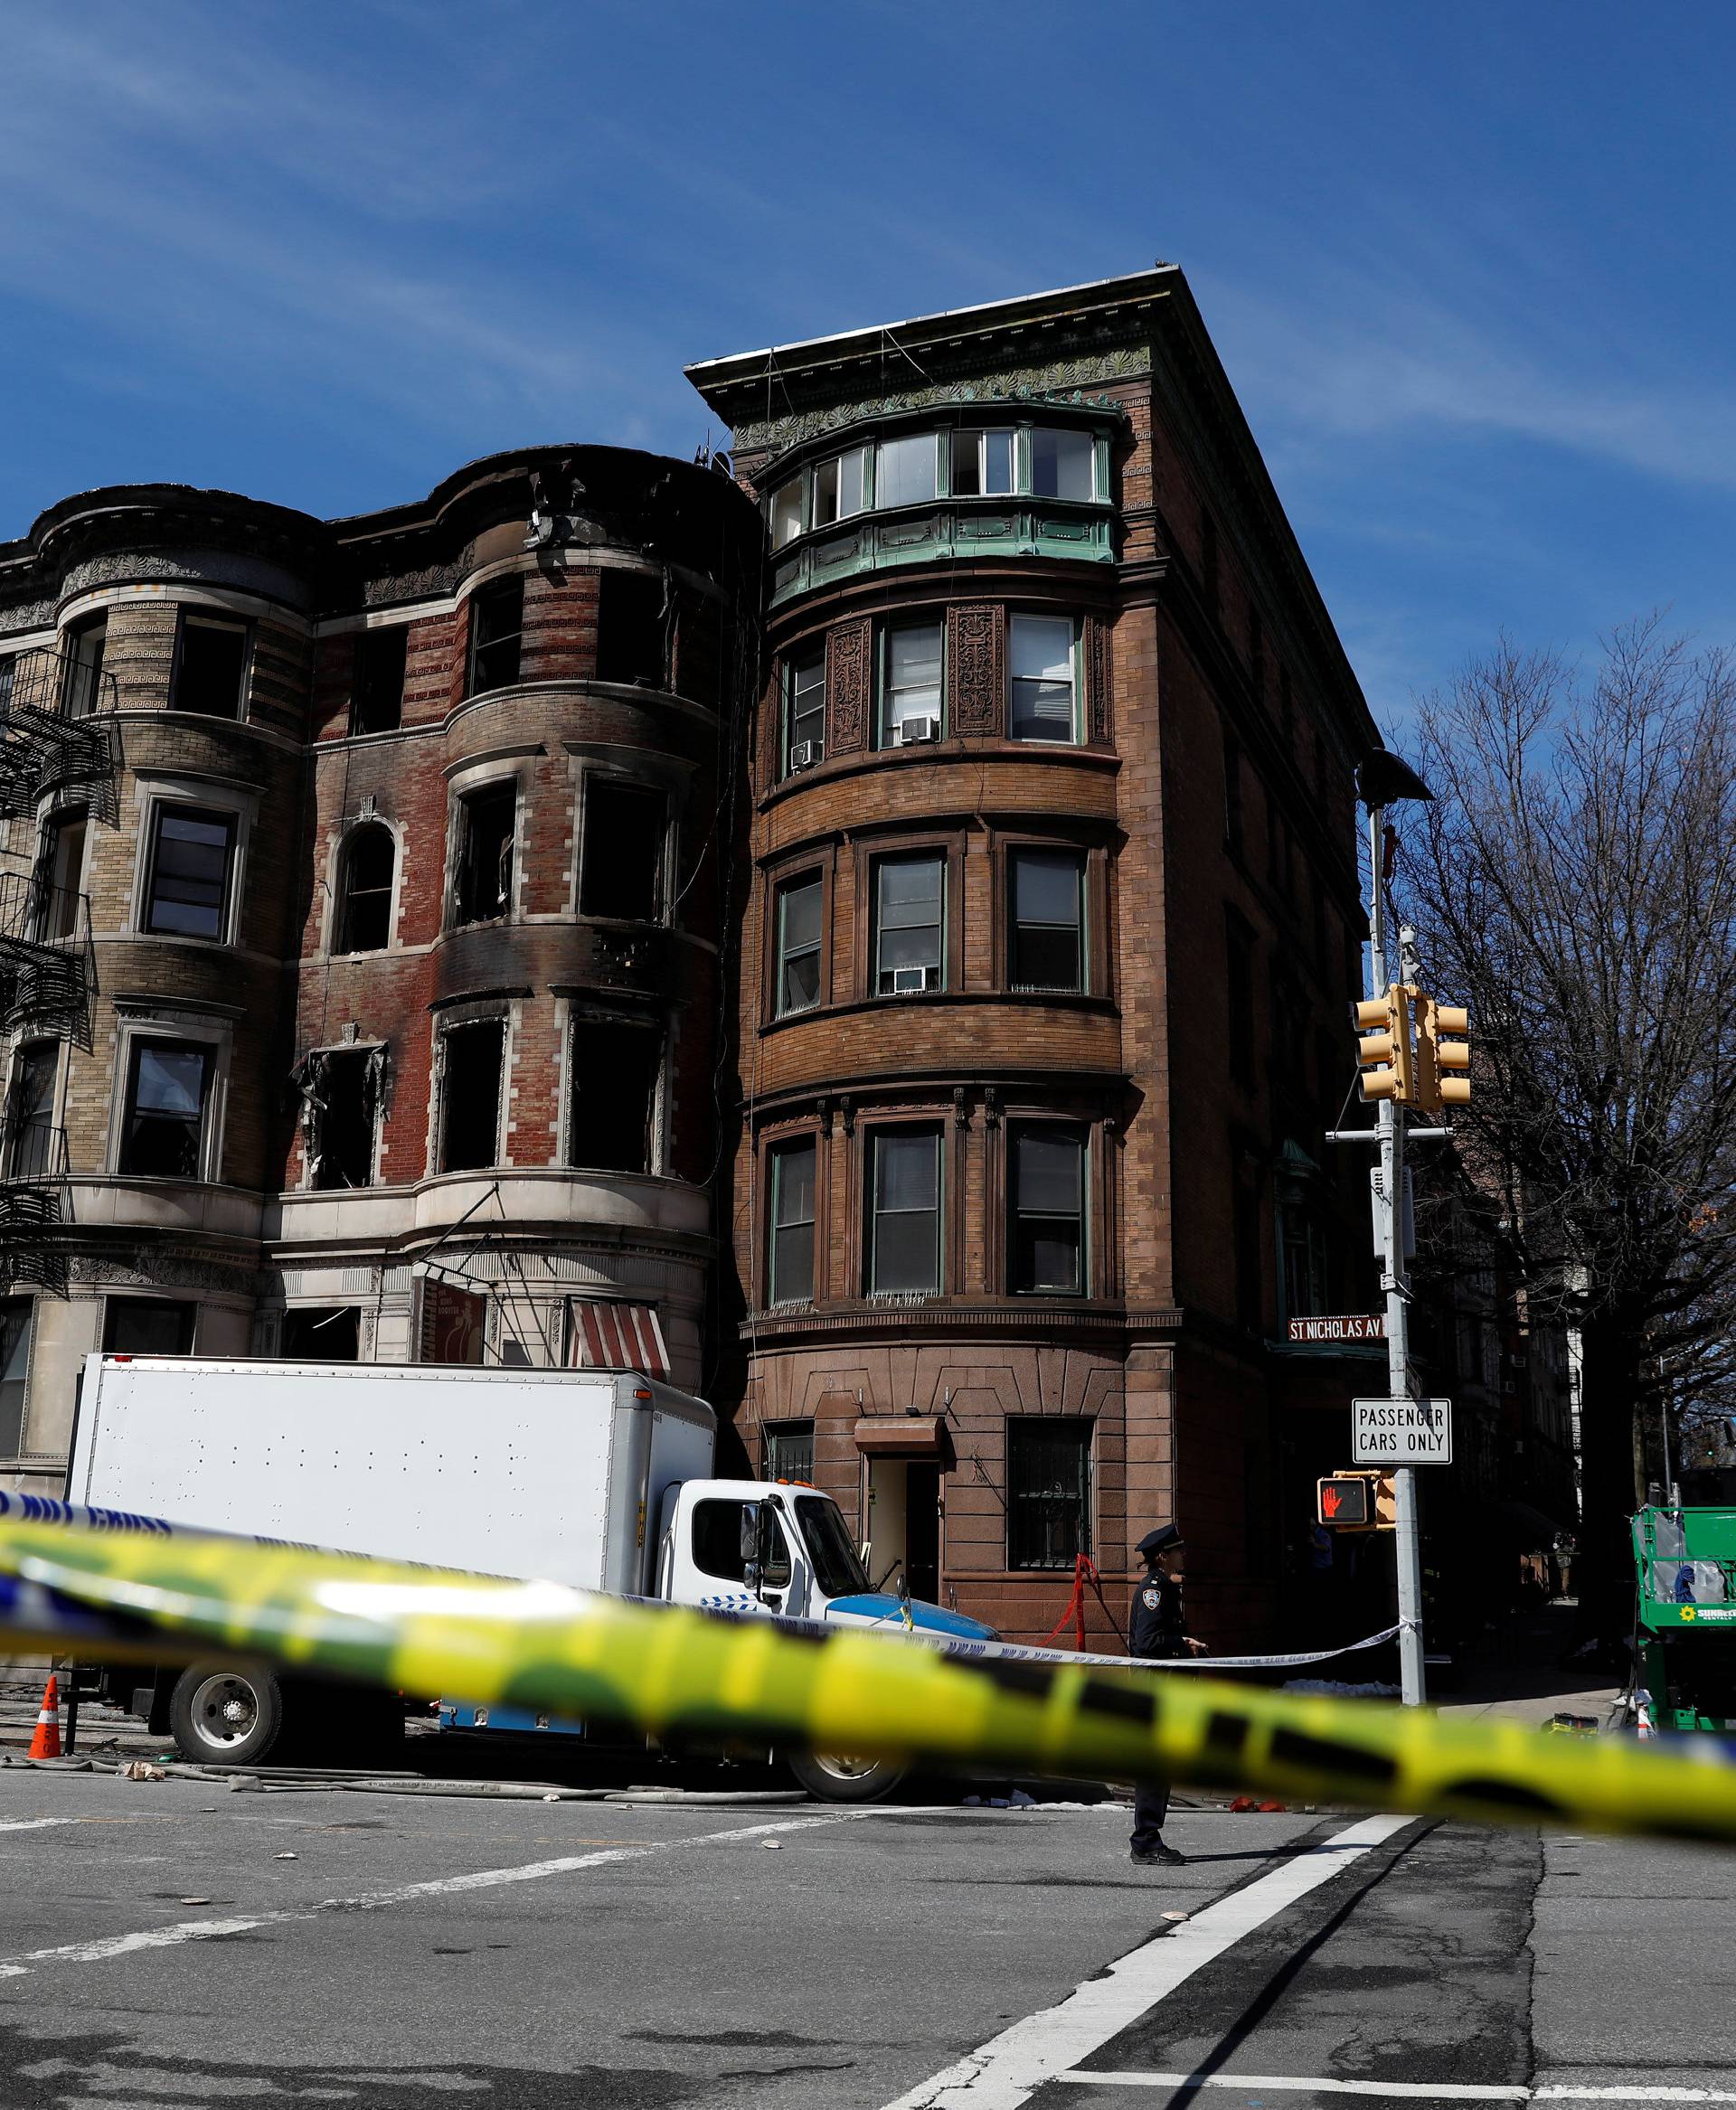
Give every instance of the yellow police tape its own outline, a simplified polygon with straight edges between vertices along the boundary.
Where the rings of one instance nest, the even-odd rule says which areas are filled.
[[[1081,1778],[1163,1776],[1178,1782],[1235,1786],[1296,1802],[1345,1801],[1386,1810],[1493,1822],[1545,1822],[1698,1840],[1736,1840],[1736,1773],[1711,1741],[1684,1757],[1620,1738],[1548,1739],[1520,1725],[1451,1722],[1426,1710],[1291,1695],[1134,1667],[1123,1672],[1052,1663],[954,1660],[904,1640],[847,1629],[794,1631],[639,1606],[545,1583],[518,1583],[221,1537],[88,1529],[0,1516],[0,1644],[105,1658],[253,1658],[402,1690],[631,1725],[659,1740],[722,1741]]]

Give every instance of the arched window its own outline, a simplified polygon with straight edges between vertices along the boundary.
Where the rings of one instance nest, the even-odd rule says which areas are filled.
[[[382,824],[370,823],[355,830],[345,843],[341,858],[336,950],[351,954],[382,949],[389,944],[396,846],[390,830]]]

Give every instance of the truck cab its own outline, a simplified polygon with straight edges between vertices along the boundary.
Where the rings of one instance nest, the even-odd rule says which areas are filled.
[[[873,1588],[837,1503],[828,1494],[803,1483],[696,1480],[673,1485],[666,1491],[659,1536],[656,1595],[670,1602],[712,1611],[892,1628],[915,1629],[982,1640],[995,1639],[993,1628],[937,1606]]]

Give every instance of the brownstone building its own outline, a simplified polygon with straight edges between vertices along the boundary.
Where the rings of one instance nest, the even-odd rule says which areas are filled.
[[[767,669],[752,737],[751,881],[741,942],[739,1144],[732,1201],[744,1439],[768,1468],[810,1474],[859,1515],[876,1580],[903,1566],[912,1586],[1021,1635],[1043,1635],[1063,1607],[1079,1552],[1125,1574],[1133,1539],[1174,1516],[1191,1540],[1194,1621],[1209,1638],[1257,1643],[1306,1609],[1313,1474],[1345,1462],[1348,1398],[1384,1371],[1285,1343],[1288,1317],[1370,1307],[1366,1165],[1337,1163],[1321,1142],[1355,1071],[1344,1007],[1362,988],[1354,768],[1379,735],[1180,271],[1165,267],[1127,278],[700,363],[689,377],[733,433],[735,472],[762,504],[771,542]]]
[[[751,507],[728,480],[703,469],[607,447],[497,456],[455,474],[420,504],[333,523],[225,494],[158,486],[96,491],[55,505],[0,554],[0,1022],[9,1044],[0,1203],[0,1473],[15,1484],[60,1491],[81,1357],[91,1350],[634,1366],[697,1387],[710,1258],[721,884],[733,728],[756,653],[762,544]]]

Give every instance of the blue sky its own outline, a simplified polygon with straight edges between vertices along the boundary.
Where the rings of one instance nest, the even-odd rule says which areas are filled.
[[[55,497],[98,484],[157,478],[231,488],[333,515],[412,498],[464,460],[523,441],[596,438],[692,455],[708,422],[680,372],[689,360],[1137,268],[1157,257],[1183,263],[1376,712],[1387,723],[1499,629],[1580,651],[1618,620],[1659,605],[1707,642],[1736,637],[1736,382],[1731,371],[1734,14],[1718,7],[1280,5],[948,4],[449,4],[44,5],[0,0],[8,90],[0,135],[0,320],[8,410],[0,453],[0,534],[16,534]]]

